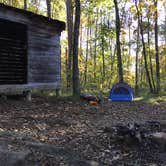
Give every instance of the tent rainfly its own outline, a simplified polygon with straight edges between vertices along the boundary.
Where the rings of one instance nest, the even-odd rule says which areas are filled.
[[[128,84],[124,83],[116,83],[118,84],[114,84],[110,92],[110,96],[108,97],[113,101],[132,101],[133,99],[133,93],[132,89]]]

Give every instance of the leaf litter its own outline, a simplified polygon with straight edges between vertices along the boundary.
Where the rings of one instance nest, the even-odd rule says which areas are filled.
[[[161,123],[165,132],[166,132],[166,103],[162,102],[158,104],[153,104],[141,102],[133,102],[129,103],[119,102],[111,102],[106,100],[99,105],[91,106],[79,101],[77,102],[50,99],[39,97],[34,97],[30,103],[23,100],[1,100],[0,103],[0,156],[8,156],[3,158],[2,163],[8,161],[7,165],[22,165],[26,166],[33,165],[54,165],[77,166],[81,165],[86,166],[114,165],[112,166],[135,165],[155,165],[162,166],[166,165],[166,152],[154,147],[144,147],[140,145],[129,146],[124,140],[119,140],[112,137],[113,132],[104,132],[105,128],[109,128],[111,129],[118,124],[126,126],[129,123],[144,123],[148,121],[157,121]]]

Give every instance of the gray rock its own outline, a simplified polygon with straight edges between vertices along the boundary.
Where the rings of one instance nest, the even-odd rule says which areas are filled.
[[[69,152],[65,149],[62,147],[58,147],[50,144],[38,143],[26,141],[22,143],[24,143],[24,144],[32,148],[34,148],[49,154],[52,155],[68,155]]]
[[[31,153],[28,151],[12,152],[11,152],[7,150],[2,150],[1,148],[0,153],[0,166],[14,166],[19,165],[19,166],[23,165],[23,162],[24,164],[26,157]]]
[[[162,164],[166,165],[166,153],[160,153],[156,155],[156,157],[161,163],[162,161]]]
[[[73,161],[68,165],[73,166],[99,166],[99,163],[95,161],[91,160],[92,161],[86,160],[75,160]]]
[[[150,134],[150,136],[151,140],[159,146],[162,151],[166,151],[166,133],[164,132],[158,132]]]

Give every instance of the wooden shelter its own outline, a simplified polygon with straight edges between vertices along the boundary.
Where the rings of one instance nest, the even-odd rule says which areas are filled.
[[[61,33],[65,28],[65,23],[57,20],[49,19],[43,16],[35,14],[31,12],[9,6],[0,3],[0,94],[12,93],[13,94],[20,93],[33,90],[34,89],[41,89],[43,90],[48,89],[52,89],[56,90],[60,89],[61,83],[61,70],[60,63],[61,65],[60,50],[60,39]]]

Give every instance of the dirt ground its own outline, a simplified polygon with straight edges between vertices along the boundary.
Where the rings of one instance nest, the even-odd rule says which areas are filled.
[[[103,166],[107,165],[118,166],[166,166],[166,153],[155,149],[142,149],[141,146],[135,147],[127,147],[111,141],[109,134],[103,132],[103,128],[113,126],[117,124],[126,124],[130,122],[135,122],[142,123],[148,121],[158,121],[161,123],[166,125],[166,103],[162,102],[154,105],[152,104],[141,102],[133,102],[129,103],[125,102],[111,102],[106,100],[97,106],[90,106],[83,102],[50,99],[38,97],[34,97],[31,102],[24,101],[23,99],[16,99],[0,100],[0,153],[1,161],[0,166],[10,165],[39,166],[84,166]]]

